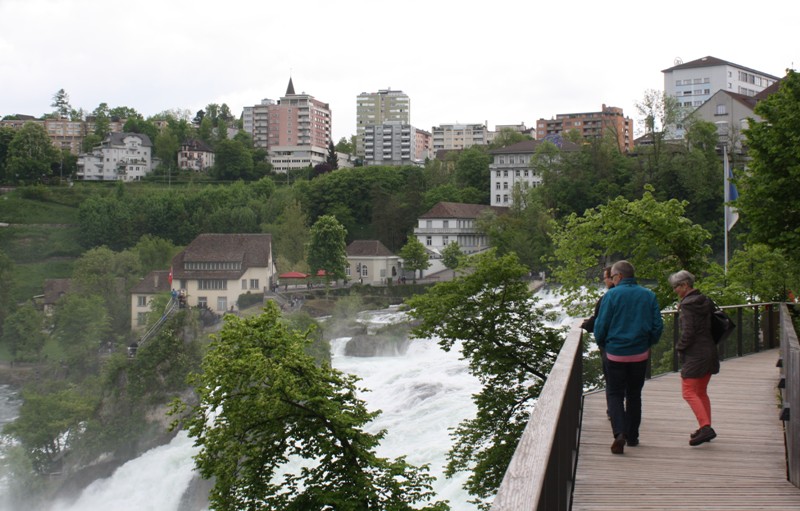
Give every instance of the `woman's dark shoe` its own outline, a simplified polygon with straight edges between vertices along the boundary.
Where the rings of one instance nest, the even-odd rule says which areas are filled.
[[[694,439],[700,433],[702,428],[698,429],[694,432],[690,434],[690,439]]]
[[[703,426],[697,433],[697,435],[691,438],[689,442],[690,446],[696,446],[709,441],[717,437],[716,433],[711,426]]]
[[[626,442],[624,434],[621,433],[616,436],[614,441],[611,446],[611,452],[614,454],[624,454],[624,447]]]
[[[639,445],[639,439],[637,438],[631,438],[626,440],[627,445],[631,447],[635,447]]]

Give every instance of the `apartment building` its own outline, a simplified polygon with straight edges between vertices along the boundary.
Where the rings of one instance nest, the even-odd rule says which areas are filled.
[[[434,154],[441,150],[452,150],[465,149],[474,145],[486,145],[490,139],[490,134],[486,124],[444,124],[433,127],[432,132]]]
[[[676,99],[680,106],[691,112],[705,103],[715,94],[719,91],[724,91],[750,97],[755,96],[762,91],[777,82],[780,78],[770,74],[723,60],[712,56],[708,56],[685,63],[677,58],[674,66],[663,70],[665,94]],[[673,128],[675,138],[683,138],[684,128],[681,124]]]
[[[545,140],[548,136],[561,135],[571,131],[578,131],[585,140],[603,137],[608,133],[615,137],[620,151],[624,153],[630,152],[634,146],[634,138],[633,119],[625,117],[622,109],[617,107],[611,107],[604,104],[599,112],[592,112],[557,114],[554,118],[537,120],[536,126],[536,140]]]
[[[426,157],[425,144],[425,135],[418,136],[416,128],[408,124],[404,124],[397,121],[390,121],[385,123],[365,126],[363,133],[364,146],[365,150],[364,159],[364,165],[423,165]]]
[[[178,168],[192,170],[196,172],[200,172],[212,168],[215,162],[215,154],[209,145],[201,140],[194,139],[190,139],[183,142],[180,147],[178,154]]]
[[[95,181],[132,181],[139,180],[150,173],[157,163],[152,155],[153,145],[148,136],[144,134],[134,133],[110,133],[101,144],[97,146],[89,153],[79,155],[77,164],[78,168],[77,176],[78,180]]]
[[[408,95],[399,90],[385,89],[370,93],[363,92],[357,96],[356,127],[356,155],[363,157],[367,154],[364,142],[364,137],[366,130],[369,126],[380,125],[388,123],[398,123],[407,125],[411,123],[410,108],[410,99]]]
[[[516,187],[523,193],[532,188],[542,185],[542,177],[539,171],[531,165],[537,150],[546,141],[534,140],[525,140],[509,146],[489,151],[492,160],[489,166],[490,176],[490,205],[497,207],[510,207],[513,203],[513,193]],[[572,152],[580,150],[580,146],[563,139],[558,135],[552,136],[547,141],[555,144],[562,151]]]
[[[269,125],[269,107],[276,104],[275,100],[265,98],[257,105],[244,107],[242,115],[243,121],[243,130],[252,136],[254,147],[266,150],[269,149],[268,137]]]

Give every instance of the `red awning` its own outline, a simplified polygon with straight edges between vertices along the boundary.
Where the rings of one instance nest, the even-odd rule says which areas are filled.
[[[304,273],[298,272],[287,272],[282,274],[281,275],[280,273],[279,278],[284,279],[304,279],[308,277],[308,275]]]

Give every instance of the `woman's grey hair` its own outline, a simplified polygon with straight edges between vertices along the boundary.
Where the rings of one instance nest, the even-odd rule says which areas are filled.
[[[686,283],[689,287],[693,287],[695,280],[694,275],[689,272],[685,270],[681,270],[677,272],[672,274],[668,279],[670,286],[675,287],[681,284]]]

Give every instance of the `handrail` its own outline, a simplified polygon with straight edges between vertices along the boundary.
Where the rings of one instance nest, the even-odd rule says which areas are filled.
[[[503,479],[492,506],[491,511],[567,511],[571,505],[571,497],[576,469],[582,408],[582,333],[576,320],[570,330],[544,385]]]
[[[780,417],[784,422],[784,429],[787,458],[787,479],[795,486],[800,488],[800,344],[792,320],[792,316],[786,303],[780,305],[781,381],[779,386],[781,390],[782,407]],[[793,306],[796,313],[800,310],[797,306]]]
[[[152,325],[142,336],[135,347],[137,349],[143,346],[144,343],[157,334],[162,326],[174,313],[178,308],[178,300],[172,296],[165,307],[164,312],[157,322]],[[131,354],[135,354],[135,350]]]

